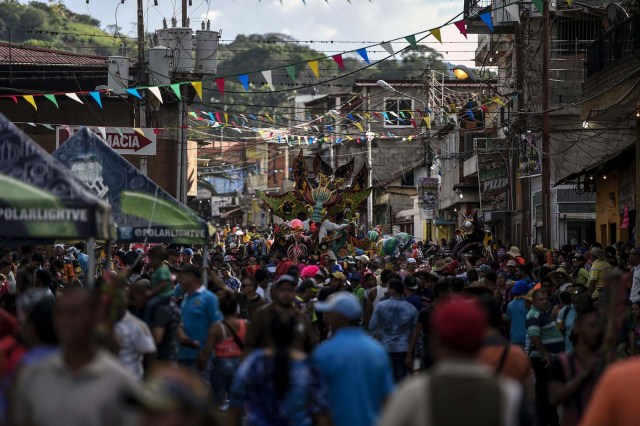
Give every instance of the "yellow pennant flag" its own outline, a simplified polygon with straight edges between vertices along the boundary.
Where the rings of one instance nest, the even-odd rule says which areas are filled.
[[[309,61],[308,64],[312,72],[313,72],[317,79],[319,79],[319,64],[317,60],[311,60],[313,61]]]
[[[144,132],[141,128],[133,128],[134,131],[144,137],[146,136]]]
[[[504,102],[498,97],[492,99],[493,102],[498,104],[502,106],[506,106]]]
[[[427,128],[430,129],[431,129],[431,121],[430,116],[424,116],[423,119]]]
[[[573,0],[566,0],[566,3],[570,6],[572,6]]]
[[[23,98],[33,106],[36,111],[38,110],[36,103],[34,99],[34,96],[30,95],[24,95]]]
[[[191,84],[195,90],[199,97],[201,101],[203,100],[202,95],[202,81],[192,81]]]
[[[364,131],[363,128],[362,124],[358,122],[355,122],[354,125],[362,132]]]
[[[228,113],[224,113],[225,124],[226,123],[227,125],[229,121],[229,117]]]
[[[440,28],[435,28],[437,29],[433,29],[430,31],[433,36],[441,43],[442,43],[441,35],[441,31]]]

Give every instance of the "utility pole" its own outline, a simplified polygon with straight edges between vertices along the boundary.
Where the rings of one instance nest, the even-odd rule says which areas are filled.
[[[549,0],[542,0],[543,4],[542,43],[542,150],[542,199],[543,221],[543,242],[546,247],[551,248],[551,181],[550,152],[551,148],[550,144],[549,115],[549,64],[550,54],[549,37],[550,23]]]
[[[373,133],[371,131],[371,124],[370,119],[367,119],[367,130],[366,134],[367,140],[367,157],[368,177],[368,187],[372,188],[367,200],[367,229],[368,231],[372,230],[374,226],[373,217],[373,196],[374,198],[373,181],[372,156],[372,141],[374,137]],[[363,90],[366,101],[367,108],[367,112],[371,112],[369,90],[366,86]]]
[[[188,163],[187,148],[187,131],[183,128],[187,121],[188,107],[186,99],[188,94],[188,90],[185,84],[180,86],[181,94],[181,99],[178,106],[179,121],[178,138],[178,157],[177,178],[178,184],[177,199],[181,202],[186,203],[187,199],[187,167]],[[182,27],[186,29],[188,20],[187,13],[187,0],[182,0],[181,11],[182,16],[181,23]]]
[[[145,44],[144,19],[143,0],[137,0],[137,35],[138,57],[137,75],[138,85],[143,85],[146,83],[145,60]],[[146,127],[146,109],[143,100],[137,100],[137,127]],[[147,156],[141,156],[139,164],[141,173],[146,176],[148,172],[148,160]]]
[[[515,40],[516,80],[517,102],[516,118],[515,122],[516,126],[514,133],[516,140],[516,149],[519,150],[522,143],[521,137],[526,131],[526,122],[524,114],[525,97],[524,84],[524,67],[525,63],[524,46],[524,28],[521,22],[515,22]],[[522,224],[521,233],[524,253],[528,253],[531,245],[529,237],[531,232],[531,205],[530,178],[524,178],[519,180],[522,196]],[[517,164],[518,158],[513,162]],[[513,170],[518,170],[515,166]]]

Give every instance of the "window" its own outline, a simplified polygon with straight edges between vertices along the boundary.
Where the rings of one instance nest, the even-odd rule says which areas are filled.
[[[401,186],[415,186],[414,172],[410,171],[402,175],[401,180]]]
[[[384,127],[411,127],[411,113],[413,109],[412,99],[387,99],[385,102],[385,111],[389,120],[384,122]]]

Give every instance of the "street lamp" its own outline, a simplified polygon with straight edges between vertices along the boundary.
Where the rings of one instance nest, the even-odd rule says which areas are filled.
[[[459,79],[462,80],[466,80],[468,79],[477,83],[478,79],[474,72],[472,71],[467,67],[463,65],[455,65],[452,69],[453,74]]]

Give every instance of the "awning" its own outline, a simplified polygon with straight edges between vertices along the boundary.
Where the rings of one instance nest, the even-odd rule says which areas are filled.
[[[91,238],[106,239],[110,238],[109,227],[110,208],[108,204],[96,197],[63,165],[17,128],[4,116],[0,115],[0,146],[4,155],[0,155],[0,237],[6,238],[43,239],[84,239]]]
[[[580,171],[573,173],[562,178],[556,182],[553,186],[554,187],[571,182],[585,175],[593,175],[603,168],[608,169],[616,163],[621,162],[630,158],[634,159],[636,157],[630,155],[635,152],[635,143],[633,143],[620,151],[619,151],[601,159],[601,160],[594,164],[584,168]]]
[[[125,242],[138,242],[200,244],[204,243],[208,235],[208,224],[189,208],[171,196],[115,151],[93,132],[83,128],[56,150],[53,154],[85,183],[95,193],[107,200],[112,207],[112,218],[114,223],[118,225],[118,240]]]

